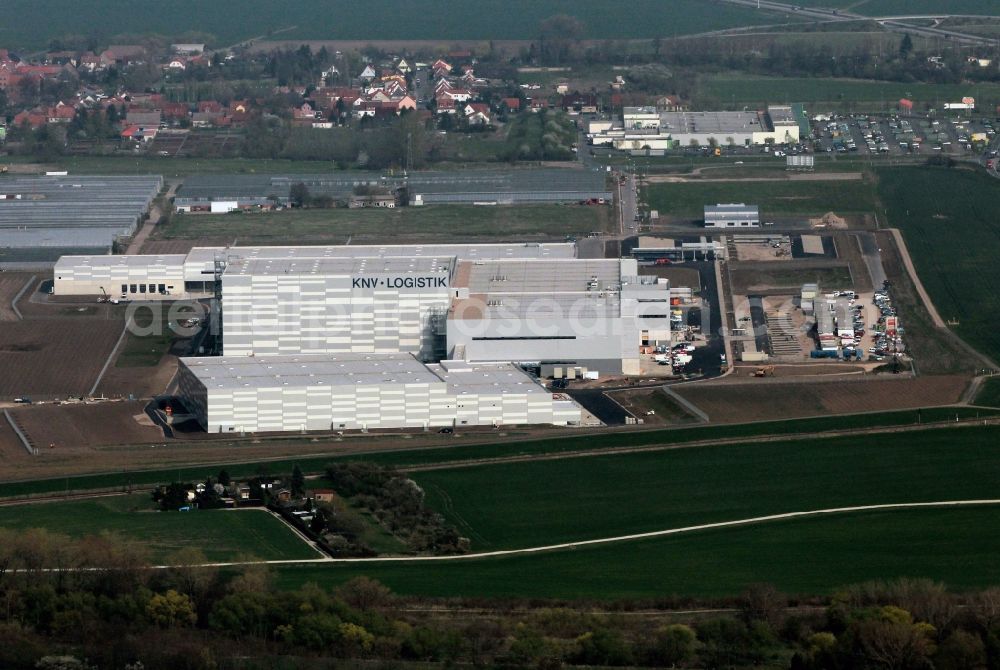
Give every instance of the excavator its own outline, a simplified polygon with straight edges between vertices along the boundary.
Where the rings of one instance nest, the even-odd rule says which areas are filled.
[[[759,367],[754,371],[753,376],[756,378],[761,378],[769,376],[774,376],[774,366],[773,365],[769,366],[763,366]]]

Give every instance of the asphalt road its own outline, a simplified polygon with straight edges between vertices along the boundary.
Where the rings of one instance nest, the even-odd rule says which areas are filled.
[[[876,290],[882,287],[887,277],[882,264],[879,247],[876,239],[873,233],[869,232],[863,232],[858,234],[862,252],[865,262],[872,280],[873,285]]]

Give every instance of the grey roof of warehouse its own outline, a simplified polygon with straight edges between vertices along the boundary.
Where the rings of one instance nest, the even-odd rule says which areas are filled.
[[[425,364],[409,353],[345,353],[332,354],[200,357],[179,359],[208,390],[219,389],[237,390],[287,387],[346,386],[390,384],[447,384],[450,391],[457,394],[480,393],[498,394],[513,393],[549,393],[525,373],[509,363],[471,363],[446,361],[439,364]]]
[[[677,133],[696,133],[715,134],[729,132],[751,132],[761,130],[763,127],[758,113],[737,111],[732,112],[722,111],[713,112],[709,111],[701,112],[664,112],[660,113],[661,123],[661,130],[667,130]]]
[[[115,177],[93,176],[15,176],[0,178],[0,247],[85,247],[105,249],[110,247],[116,237],[132,233],[141,216],[147,212],[152,201],[162,186],[162,176],[135,176]]]
[[[547,295],[587,292],[592,288],[591,283],[596,282],[600,290],[620,288],[620,261],[616,259],[590,259],[567,262],[556,260],[542,262],[529,260],[482,261],[462,263],[456,284],[467,286],[471,294],[533,293]]]
[[[230,263],[225,270],[225,275],[248,275],[255,276],[316,274],[321,275],[355,275],[389,273],[403,274],[424,273],[443,273],[450,272],[454,260],[454,256],[424,257],[371,257],[270,259],[266,258],[240,260]]]

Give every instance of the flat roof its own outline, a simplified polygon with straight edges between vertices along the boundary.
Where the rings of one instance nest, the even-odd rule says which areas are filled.
[[[342,387],[390,384],[445,384],[449,392],[459,395],[481,394],[485,395],[522,394],[549,394],[519,367],[509,363],[467,363],[463,361],[443,361],[438,364],[424,364],[410,353],[338,353],[331,354],[198,357],[181,359],[182,363],[209,390],[252,390],[284,387],[301,388],[321,386]]]
[[[750,133],[765,130],[764,126],[757,112],[729,111],[706,111],[702,112],[661,112],[660,117],[661,132],[666,132],[686,134],[716,134],[728,132],[739,133]]]
[[[544,260],[460,261],[454,287],[468,287],[470,293],[487,294],[536,294],[549,295],[567,292],[581,293],[593,290],[591,283],[596,281],[599,289],[619,289],[621,281],[621,261],[617,259],[554,259]]]
[[[80,247],[109,247],[117,236],[131,234],[141,216],[146,212],[162,185],[162,176],[2,176],[0,183],[0,245],[24,247],[45,246]]]
[[[399,274],[422,273],[450,273],[454,260],[452,256],[430,257],[402,257],[388,256],[383,257],[313,258],[272,259],[266,258],[238,260],[229,263],[225,271],[225,275],[248,275],[257,276],[310,274],[325,275]]]
[[[180,359],[207,389],[225,389],[321,386],[349,386],[368,384],[398,383],[402,384],[417,383],[427,384],[440,383],[441,379],[410,353],[369,354],[351,353],[333,354],[199,357]]]
[[[180,270],[187,256],[183,254],[162,254],[160,255],[106,255],[96,256],[92,255],[64,256],[60,257],[55,267],[57,271],[61,268],[67,268],[94,267],[96,260],[100,260],[100,267],[127,267],[131,268],[161,266],[174,266]]]

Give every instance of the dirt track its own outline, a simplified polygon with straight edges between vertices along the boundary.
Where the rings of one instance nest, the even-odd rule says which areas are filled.
[[[888,230],[893,236],[907,272],[935,326],[939,328],[946,328],[946,324],[939,314],[930,297],[919,278],[901,233],[899,229],[893,228]]]

